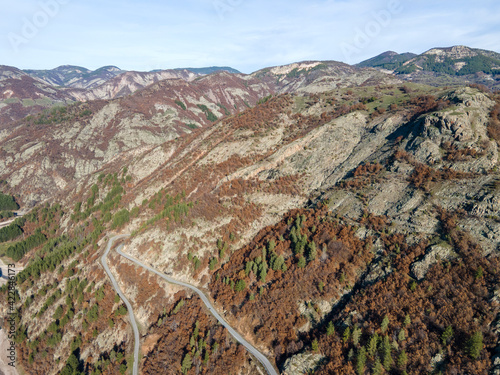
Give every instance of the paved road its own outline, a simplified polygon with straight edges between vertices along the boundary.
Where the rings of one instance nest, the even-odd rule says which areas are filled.
[[[107,257],[112,246],[115,241],[121,239],[128,237],[130,235],[119,235],[113,237],[109,240],[104,254],[101,259],[101,262],[112,283],[114,288],[124,302],[127,307],[134,334],[134,354],[133,371],[133,375],[138,375],[139,349],[139,332],[136,321],[134,316],[132,307],[130,303],[125,296],[119,287],[115,279],[108,266],[107,261]],[[118,247],[117,251],[124,246],[122,244]]]
[[[190,289],[199,295],[202,300],[213,316],[228,330],[231,335],[262,363],[269,375],[278,375],[278,373],[269,360],[257,349],[247,341],[236,331],[232,328],[216,310],[205,294],[199,289],[190,284],[173,279],[167,276],[163,273],[151,267],[146,265],[129,255],[122,252],[121,250],[122,246],[117,249],[118,254],[138,265],[156,274],[170,283],[182,286]],[[129,235],[122,235],[111,238],[108,244],[105,255],[103,257],[103,265],[106,256],[112,244],[115,239],[127,237]],[[129,307],[129,314],[133,310]]]
[[[16,216],[6,221],[2,222],[0,222],[0,228],[6,227],[16,220],[16,219],[21,217],[25,215],[32,210],[27,210],[23,209],[18,211],[13,211]]]

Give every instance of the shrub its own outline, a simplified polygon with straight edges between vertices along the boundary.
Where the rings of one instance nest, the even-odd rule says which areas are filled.
[[[0,193],[0,211],[9,210],[15,210],[19,209],[19,205],[17,203],[14,199],[14,197]]]
[[[24,232],[22,230],[17,224],[13,223],[8,226],[0,229],[0,242],[4,242],[12,240],[19,236]]]
[[[17,243],[11,246],[7,250],[6,255],[16,261],[20,260],[27,252],[45,242],[47,238],[44,234],[39,231],[29,237],[25,240]]]
[[[246,284],[244,280],[240,280],[236,283],[235,287],[235,291],[238,292],[242,291],[246,288]]]
[[[500,144],[500,105],[499,98],[496,98],[497,102],[490,114],[490,119],[487,130],[488,130],[488,136],[493,139],[498,143]]]
[[[113,229],[118,228],[124,225],[129,222],[130,218],[130,214],[128,210],[126,209],[122,209],[115,214],[113,218],[113,222],[112,227]]]
[[[183,102],[179,100],[175,100],[175,103],[184,110],[186,110],[186,106]]]
[[[470,357],[474,359],[478,359],[480,355],[483,348],[483,336],[482,332],[478,331],[477,330],[467,342],[466,348],[466,352]]]
[[[122,316],[127,314],[127,307],[126,309],[125,305],[121,305],[116,311],[116,315],[118,316]]]
[[[217,121],[218,118],[214,115],[206,105],[198,104],[197,106],[205,113],[207,120],[213,122]]]

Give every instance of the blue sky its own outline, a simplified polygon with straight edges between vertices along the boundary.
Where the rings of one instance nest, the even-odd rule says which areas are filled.
[[[183,0],[179,1],[157,0],[134,1],[130,0],[0,0],[0,65],[10,65],[25,69],[48,69],[68,64],[95,69],[105,65],[115,65],[123,69],[145,71],[180,67],[231,66],[245,73],[249,73],[265,67],[307,60],[333,60],[356,63],[388,50],[421,53],[433,47],[442,47],[460,44],[500,52],[500,2],[496,0],[471,1],[425,0],[267,0]]]

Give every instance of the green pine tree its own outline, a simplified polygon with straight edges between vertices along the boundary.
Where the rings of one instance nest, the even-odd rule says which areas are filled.
[[[482,332],[478,331],[477,330],[467,342],[466,351],[469,356],[474,359],[478,359],[480,355],[483,348],[483,336]]]
[[[454,333],[451,325],[449,326],[448,326],[442,334],[441,336],[441,340],[443,344],[443,345],[447,345],[451,340],[453,337]]]
[[[385,333],[388,328],[390,322],[388,317],[389,316],[385,315],[381,324],[381,329],[382,333]]]
[[[181,365],[181,371],[183,374],[187,374],[187,372],[191,369],[192,365],[192,357],[190,353],[187,353],[184,358]]]
[[[331,320],[328,324],[327,329],[327,335],[330,336],[334,334],[335,332],[335,327],[332,321]]]
[[[361,347],[358,352],[356,364],[357,375],[363,375],[365,370],[366,358],[366,351],[364,347]]]
[[[397,364],[400,369],[405,369],[407,364],[408,359],[407,356],[406,352],[403,349],[397,359]]]
[[[347,327],[344,331],[343,336],[343,340],[345,344],[349,339],[351,335],[351,332],[350,327]]]

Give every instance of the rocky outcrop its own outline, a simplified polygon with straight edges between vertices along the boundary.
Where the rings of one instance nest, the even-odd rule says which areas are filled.
[[[304,354],[298,354],[288,359],[287,360],[284,365],[282,375],[301,375],[307,373],[315,368],[315,367],[324,357],[320,354],[302,353]]]
[[[442,244],[432,246],[428,250],[422,259],[416,262],[411,265],[411,271],[414,277],[418,280],[422,280],[425,276],[430,267],[437,263],[441,261],[445,261],[453,259],[456,255],[450,245],[442,243]]]

